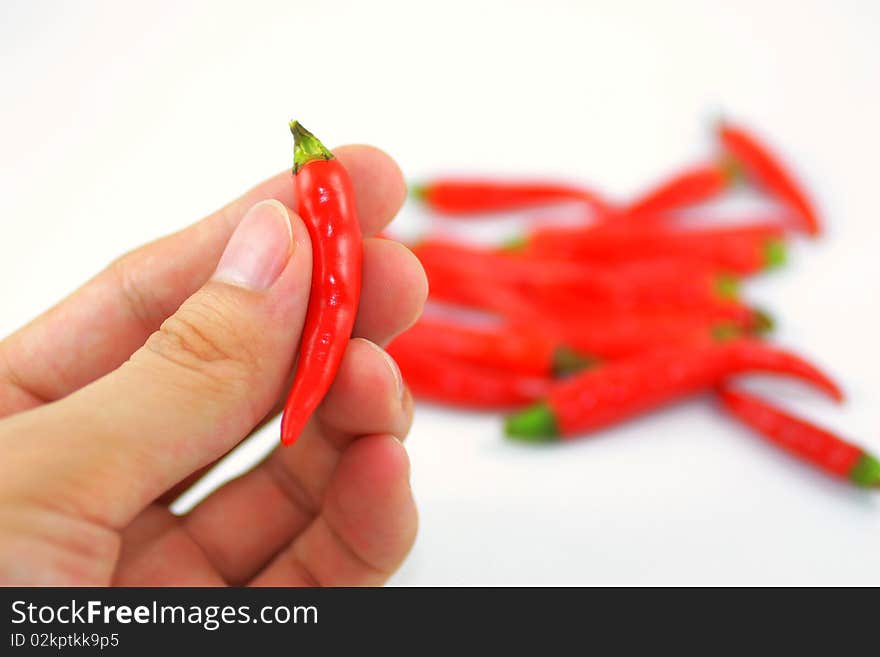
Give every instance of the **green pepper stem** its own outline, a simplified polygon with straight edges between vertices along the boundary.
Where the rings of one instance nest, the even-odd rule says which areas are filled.
[[[557,377],[563,377],[589,368],[594,366],[598,363],[598,359],[592,356],[583,354],[567,346],[561,345],[554,350],[552,357],[552,374]]]
[[[766,311],[759,308],[753,308],[753,325],[751,330],[752,334],[759,335],[764,335],[770,332],[772,332],[775,326],[775,319]]]
[[[512,236],[514,237],[507,238],[502,241],[498,248],[502,251],[514,253],[523,251],[528,244],[528,238],[525,236]]]
[[[741,336],[743,331],[734,323],[727,321],[723,321],[717,323],[711,327],[711,335],[714,340],[720,342],[725,342],[730,341]]]
[[[425,201],[427,194],[427,184],[421,183],[411,183],[408,188],[408,192],[410,197],[418,201]]]
[[[771,239],[765,243],[763,252],[764,264],[765,269],[775,268],[781,266],[786,262],[787,256],[785,243],[779,239]]]
[[[725,154],[719,159],[718,166],[729,186],[740,184],[746,180],[746,174],[740,163],[730,154]]]
[[[740,291],[740,280],[735,276],[728,274],[719,274],[715,280],[715,291],[718,296],[725,299],[737,299]]]
[[[880,487],[880,461],[864,451],[849,473],[849,479],[857,485],[864,487]]]
[[[313,134],[306,129],[297,121],[294,120],[289,123],[290,130],[294,139],[293,166],[293,173],[296,174],[308,163],[315,160],[331,160],[334,156],[331,151],[324,146]]]
[[[529,407],[524,410],[507,417],[505,421],[505,432],[508,437],[525,442],[540,443],[558,441],[559,432],[556,418],[552,409],[545,403],[541,402]]]

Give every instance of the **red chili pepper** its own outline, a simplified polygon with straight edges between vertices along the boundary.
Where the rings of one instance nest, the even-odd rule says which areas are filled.
[[[718,316],[734,319],[748,318],[752,314],[736,298],[738,283],[734,277],[721,273],[703,262],[660,257],[649,261],[592,264],[560,261],[544,256],[534,257],[430,239],[412,248],[421,262],[430,280],[460,278],[465,288],[488,280],[518,287],[521,292],[533,294],[550,305],[581,307],[586,304],[624,308],[653,309],[713,308]]]
[[[869,453],[826,430],[779,409],[758,397],[724,385],[717,391],[725,409],[733,415],[778,446],[833,475],[864,487],[880,487],[880,461]]]
[[[343,166],[323,144],[294,120],[289,125],[294,138],[294,183],[296,190],[297,212],[306,224],[311,240],[313,266],[309,299],[299,352],[299,359],[291,389],[284,408],[281,427],[282,444],[289,445],[296,441],[305,424],[324,396],[335,376],[350,337],[358,307],[361,285],[362,241],[351,180]]]
[[[581,353],[587,353],[602,360],[614,360],[673,346],[684,346],[697,347],[731,340],[749,333],[763,333],[772,326],[772,320],[763,311],[753,311],[754,317],[751,327],[744,327],[733,321],[714,318],[703,314],[638,311],[624,312],[599,312],[571,318],[535,317],[529,322],[532,327],[542,330]]]
[[[751,180],[764,188],[781,202],[796,212],[801,220],[803,229],[809,234],[816,235],[820,234],[820,223],[816,212],[806,193],[796,181],[794,177],[776,156],[754,136],[741,127],[735,126],[722,121],[718,127],[718,136],[724,149],[738,167],[742,169]]]
[[[643,354],[576,375],[553,384],[544,401],[508,418],[505,426],[507,435],[523,440],[543,442],[567,438],[606,426],[680,398],[712,387],[731,375],[749,372],[767,372],[790,375],[811,384],[836,399],[842,399],[842,393],[835,383],[811,364],[795,355],[754,340],[739,340],[729,343],[691,347],[670,348]]]
[[[614,314],[624,311],[693,312],[718,319],[729,319],[747,328],[754,317],[753,311],[738,299],[738,281],[735,277],[715,273],[705,268],[693,268],[691,277],[687,275],[688,267],[683,267],[681,272],[664,271],[665,267],[655,267],[656,279],[639,276],[650,271],[650,267],[631,272],[626,268],[609,267],[602,277],[591,278],[588,284],[547,286],[525,285],[524,290],[536,299],[536,303],[546,309],[556,306],[566,315],[586,316],[604,311]]]
[[[474,278],[458,274],[445,269],[432,269],[425,266],[430,292],[430,299],[489,312],[506,317],[529,317],[533,315],[535,307],[517,286],[486,279]]]
[[[729,168],[717,163],[712,163],[691,168],[677,174],[645,193],[629,206],[626,213],[633,216],[656,215],[707,201],[721,194],[730,185],[731,173]]]
[[[561,259],[557,256],[525,250],[521,251],[469,245],[445,240],[427,239],[411,247],[412,251],[426,267],[450,269],[463,275],[486,277],[505,282],[543,286],[570,286],[601,290],[612,288],[616,291],[638,287],[659,287],[698,277],[700,286],[707,279],[718,275],[718,269],[704,262],[664,256],[631,261],[590,263]]]
[[[704,342],[718,336],[733,337],[742,333],[764,333],[772,327],[772,322],[767,314],[734,300],[719,299],[712,303],[680,305],[658,301],[646,308],[626,302],[628,297],[602,302],[581,298],[565,289],[543,288],[536,290],[520,284],[495,281],[487,276],[477,276],[448,267],[438,267],[425,263],[432,300],[491,312],[518,324],[543,332],[578,350],[599,358],[613,358],[669,344]]]
[[[434,180],[411,188],[412,195],[424,202],[432,211],[452,216],[456,216],[525,209],[536,206],[567,201],[584,202],[599,214],[606,212],[609,205],[597,193],[582,187],[570,185],[537,181],[517,181],[513,182],[463,178],[449,178]]]
[[[403,342],[394,341],[388,348],[388,352],[396,361],[408,386],[416,397],[455,406],[480,409],[500,409],[520,407],[536,400],[546,393],[549,379],[522,375],[480,366],[439,355],[427,353],[423,350]]]
[[[536,228],[526,241],[525,252],[538,256],[580,260],[592,262],[623,262],[668,257],[700,261],[720,270],[743,275],[751,274],[782,263],[785,256],[783,239],[784,227],[778,223],[765,222],[751,225],[698,229],[676,229],[652,227],[641,230],[616,230],[609,228],[590,229],[551,227]]]
[[[403,334],[397,337],[392,344],[401,349],[417,352],[422,351],[506,372],[544,378],[568,374],[584,369],[595,363],[595,359],[580,353],[543,334],[509,324],[477,327],[423,316],[418,322]]]
[[[411,247],[412,252],[417,256],[427,270],[448,270],[455,275],[479,278],[487,278],[498,282],[515,283],[531,283],[547,285],[575,284],[589,278],[591,274],[596,274],[595,270],[572,262],[562,262],[552,258],[536,259],[526,259],[513,252],[496,250],[491,248],[469,245],[444,240],[428,239]]]

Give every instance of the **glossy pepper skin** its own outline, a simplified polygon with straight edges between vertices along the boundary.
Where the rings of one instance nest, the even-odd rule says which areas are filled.
[[[859,447],[848,442],[829,431],[783,411],[759,397],[727,385],[719,388],[718,395],[724,408],[732,415],[779,447],[835,477],[844,479],[863,487],[880,487],[880,461]]]
[[[508,435],[521,440],[542,442],[574,437],[615,423],[685,396],[711,388],[730,376],[750,372],[760,372],[782,374],[801,379],[837,400],[842,399],[842,393],[834,382],[814,366],[797,356],[754,340],[737,340],[732,342],[696,347],[691,346],[664,349],[646,353],[577,375],[552,385],[544,401],[516,415],[508,417],[505,428]]]
[[[537,206],[568,201],[583,202],[599,213],[604,213],[608,207],[607,203],[595,192],[577,186],[539,181],[508,181],[462,178],[447,178],[433,180],[423,184],[411,186],[412,195],[427,205],[432,211],[449,216],[462,216],[525,209]]]
[[[536,400],[546,393],[550,379],[513,373],[481,366],[428,352],[405,342],[394,341],[388,348],[388,353],[395,359],[407,384],[414,395],[418,398],[452,406],[486,410],[518,408]]]
[[[797,182],[794,177],[775,155],[753,135],[741,127],[722,121],[718,127],[718,137],[722,146],[735,165],[743,171],[746,176],[797,213],[804,231],[815,236],[821,232],[819,219],[812,203],[803,189]]]
[[[646,192],[627,208],[627,214],[635,216],[660,214],[702,203],[718,196],[728,188],[731,178],[729,168],[717,163],[711,163],[690,168],[675,175]]]
[[[294,378],[283,412],[281,427],[281,440],[285,446],[295,442],[309,418],[325,395],[335,376],[350,337],[358,307],[361,287],[362,241],[352,184],[344,167],[315,137],[296,122],[291,122],[290,127],[294,137],[294,183],[296,191],[296,210],[306,225],[311,242],[313,264],[309,299]]]
[[[412,352],[420,351],[514,374],[547,378],[564,375],[586,368],[595,363],[595,359],[577,352],[546,335],[507,323],[488,326],[471,326],[460,323],[423,316],[409,329],[393,341],[395,348]]]

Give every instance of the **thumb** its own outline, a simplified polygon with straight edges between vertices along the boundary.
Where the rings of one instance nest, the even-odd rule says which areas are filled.
[[[311,272],[311,249],[307,231],[299,218],[277,201],[263,201],[248,211],[229,241],[211,280],[179,308],[122,367],[61,401],[16,417],[36,424],[29,429],[40,435],[42,444],[35,456],[42,479],[64,487],[58,493],[77,506],[74,510],[110,526],[121,527],[170,486],[229,451],[269,411],[281,392],[301,334],[309,292]]]

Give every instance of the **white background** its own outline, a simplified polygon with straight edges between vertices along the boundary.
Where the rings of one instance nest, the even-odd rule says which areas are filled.
[[[287,119],[295,115],[329,143],[370,142],[387,149],[411,177],[447,170],[535,173],[587,181],[623,198],[668,170],[709,153],[709,120],[721,110],[761,129],[794,162],[824,211],[829,231],[821,242],[797,244],[789,268],[748,286],[747,295],[777,313],[779,342],[813,356],[843,381],[850,401],[839,409],[796,386],[762,383],[784,403],[880,452],[879,355],[880,93],[880,5],[872,2],[456,2],[285,2],[271,3],[124,3],[3,2],[0,20],[0,334],[6,334],[64,295],[121,252],[190,223],[290,163]],[[498,418],[419,408],[409,444],[421,524],[420,539],[394,584],[880,584],[880,495],[843,486],[784,456],[718,414],[709,398],[700,398],[559,449],[530,449],[504,443]]]

